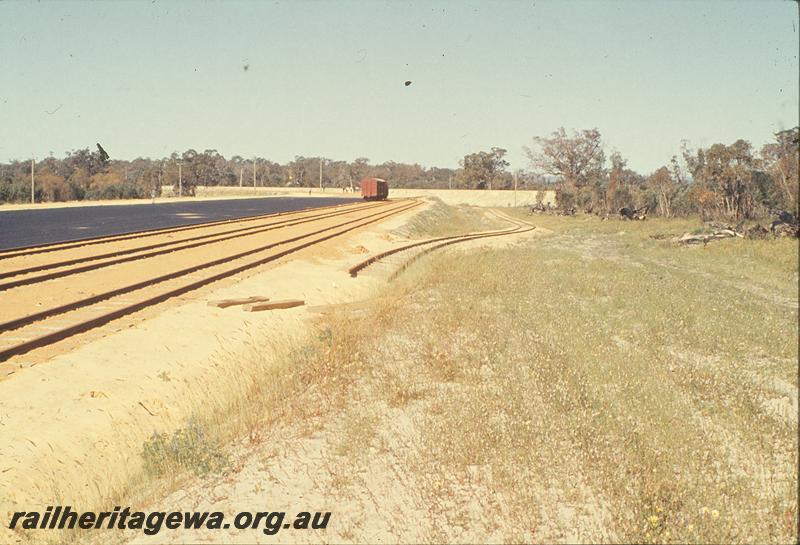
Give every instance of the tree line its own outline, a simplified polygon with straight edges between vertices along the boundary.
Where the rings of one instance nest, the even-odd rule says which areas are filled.
[[[651,212],[664,217],[697,214],[705,219],[723,218],[740,220],[768,216],[781,209],[798,215],[798,166],[800,162],[800,127],[775,133],[775,140],[756,151],[750,142],[740,139],[728,145],[719,143],[706,148],[693,149],[683,143],[681,156],[673,156],[669,162],[648,175],[643,175],[628,168],[626,159],[618,152],[613,152],[606,161],[600,132],[596,129],[568,132],[562,128],[547,137],[534,137],[534,146],[524,149],[535,170],[554,177],[557,203],[563,208],[578,207],[589,213],[616,214],[622,208],[648,208]]]
[[[531,168],[508,172],[507,149],[497,147],[465,155],[457,168],[439,168],[389,161],[374,165],[364,156],[351,161],[299,156],[283,165],[260,157],[246,158],[236,155],[227,159],[212,148],[201,152],[192,149],[160,159],[138,158],[131,161],[109,158],[104,152],[87,148],[68,152],[62,160],[51,156],[34,163],[34,197],[37,202],[94,199],[147,198],[160,195],[162,186],[182,187],[184,195],[193,195],[197,186],[224,186],[319,187],[337,188],[356,187],[364,175],[388,179],[393,187],[405,188],[554,189],[560,208],[578,207],[590,212],[615,214],[621,207],[648,207],[652,213],[664,216],[699,214],[704,217],[752,218],[765,215],[776,209],[798,212],[798,151],[800,147],[799,127],[776,133],[775,140],[756,150],[745,140],[693,149],[684,144],[681,155],[672,157],[669,163],[646,175],[628,168],[626,159],[616,150],[607,159],[601,134],[597,128],[567,132],[563,127],[545,137],[534,137],[532,146],[524,148]],[[29,202],[31,198],[31,161],[0,162],[0,202]]]
[[[459,169],[431,167],[388,161],[374,166],[367,158],[358,158],[350,162],[319,157],[298,157],[284,165],[262,157],[246,158],[236,155],[228,159],[212,149],[199,152],[192,149],[160,159],[138,158],[132,161],[106,158],[98,151],[85,148],[67,153],[63,160],[52,156],[34,162],[34,197],[37,202],[95,199],[148,198],[159,195],[163,186],[181,187],[184,195],[193,195],[197,186],[222,186],[317,187],[321,184],[328,188],[356,187],[364,176],[375,176],[390,180],[394,187],[428,187],[432,188],[467,187]],[[31,202],[31,161],[14,160],[0,165],[0,202]]]

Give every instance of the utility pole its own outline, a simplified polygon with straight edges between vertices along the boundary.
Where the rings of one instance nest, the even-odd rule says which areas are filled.
[[[243,185],[243,167],[240,167],[240,189]]]
[[[253,184],[254,190],[256,187],[256,159],[254,156],[253,163]]]
[[[179,197],[182,197],[182,162],[178,162],[179,172]]]
[[[35,160],[33,157],[31,160],[31,203],[34,204],[35,202],[35,195],[34,174],[34,170]]]

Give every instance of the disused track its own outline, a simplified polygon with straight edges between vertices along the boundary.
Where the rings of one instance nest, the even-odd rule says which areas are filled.
[[[412,263],[422,256],[435,250],[453,244],[484,238],[523,233],[531,231],[536,228],[532,224],[492,211],[495,215],[515,226],[508,229],[439,237],[406,245],[388,250],[372,256],[350,268],[349,272],[352,277],[356,277],[358,273],[375,263],[397,254],[415,249],[420,250],[410,258],[403,262],[401,266],[391,274],[390,279],[394,278]]]
[[[103,325],[111,321],[228,277],[273,261],[287,255],[403,212],[418,205],[419,201],[395,201],[363,206],[345,213],[360,215],[355,218],[249,249],[238,253],[148,278],[134,283],[51,307],[35,313],[23,315],[0,324],[0,361],[52,344],[71,336]],[[325,220],[343,214],[323,214]],[[320,219],[309,219],[300,223],[311,223]]]

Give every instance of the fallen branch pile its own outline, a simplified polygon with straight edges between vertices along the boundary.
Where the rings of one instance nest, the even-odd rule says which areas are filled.
[[[798,238],[800,234],[800,225],[795,217],[789,213],[782,210],[776,220],[771,223],[769,230],[759,224],[744,228],[744,220],[734,227],[729,225],[711,222],[705,225],[715,230],[709,232],[696,234],[686,233],[681,237],[671,239],[675,242],[689,245],[702,243],[704,246],[714,240],[729,238],[763,239],[768,238],[770,234],[776,238],[789,237]]]
[[[714,231],[713,233],[699,234],[694,235],[687,233],[677,239],[677,242],[685,244],[697,244],[701,243],[704,245],[713,240],[737,237],[744,238],[744,235],[733,230],[729,229],[721,229],[723,230]]]

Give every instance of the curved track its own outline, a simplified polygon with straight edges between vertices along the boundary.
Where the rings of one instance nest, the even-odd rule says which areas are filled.
[[[352,277],[356,277],[359,273],[371,265],[388,257],[415,249],[421,250],[405,261],[390,277],[391,280],[420,257],[437,249],[457,243],[483,238],[525,233],[534,230],[535,226],[527,222],[513,218],[505,214],[492,211],[499,218],[510,223],[514,226],[506,229],[439,237],[406,245],[373,255],[350,268],[349,272]]]

